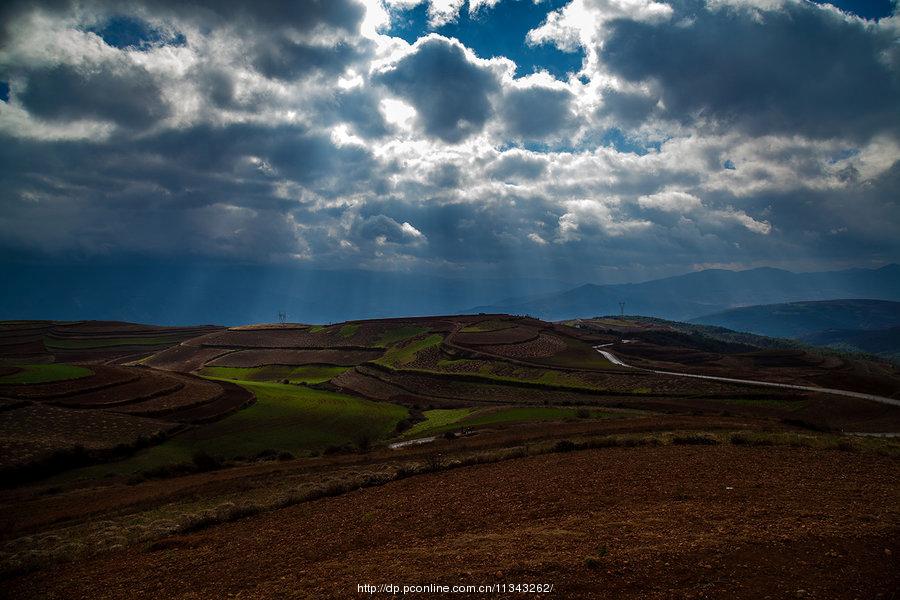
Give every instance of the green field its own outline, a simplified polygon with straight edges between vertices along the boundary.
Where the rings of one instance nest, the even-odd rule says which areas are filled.
[[[238,382],[256,395],[257,403],[219,421],[187,431],[159,445],[143,450],[126,460],[80,469],[64,476],[67,480],[100,478],[108,474],[132,474],[166,465],[189,462],[196,451],[226,459],[254,456],[265,450],[286,451],[299,457],[339,446],[356,447],[363,439],[373,442],[391,436],[399,422],[408,416],[407,408],[387,403],[370,401],[344,395],[305,387],[272,383]]]
[[[428,328],[414,325],[402,325],[387,331],[381,335],[375,344],[378,347],[386,347],[427,332]]]
[[[423,412],[426,419],[403,433],[403,438],[411,438],[429,436],[471,427],[531,422],[572,420],[579,419],[579,408],[539,407],[511,407],[507,408],[494,408],[477,410],[468,408],[456,409],[436,409]],[[641,411],[607,411],[600,409],[587,409],[587,415],[580,418],[591,419],[600,419],[621,418],[640,415]]]
[[[425,411],[423,413],[425,420],[417,424],[403,433],[404,437],[411,438],[426,435],[445,427],[452,426],[474,411],[472,408],[461,408],[459,409],[437,409]]]
[[[356,334],[359,329],[359,324],[351,323],[352,324],[347,324],[341,327],[339,331],[339,335],[344,338],[349,338]]]
[[[94,372],[87,368],[63,363],[50,364],[20,365],[21,371],[6,376],[0,377],[0,384],[33,384],[76,379],[91,376]]]
[[[259,382],[282,382],[287,379],[290,383],[301,383],[314,384],[328,381],[346,371],[348,367],[317,365],[294,366],[286,365],[266,365],[258,367],[231,367],[207,366],[200,370],[200,374],[208,377],[242,381]]]
[[[44,344],[47,348],[58,349],[82,349],[105,348],[120,346],[153,346],[179,343],[185,336],[132,337],[112,338],[57,338],[48,336],[44,338]]]
[[[443,340],[443,336],[436,334],[431,335],[420,339],[415,340],[400,347],[392,347],[380,358],[375,361],[380,364],[393,367],[405,365],[414,361],[417,353],[431,347],[438,346]]]

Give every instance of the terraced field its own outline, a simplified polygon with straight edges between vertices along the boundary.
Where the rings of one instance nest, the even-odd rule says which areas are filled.
[[[174,464],[189,462],[194,454],[201,451],[224,459],[251,458],[266,452],[275,455],[286,452],[299,457],[326,451],[351,451],[368,446],[393,435],[399,423],[407,417],[408,411],[403,407],[305,387],[284,384],[241,381],[240,385],[254,394],[256,401],[252,406],[214,423],[185,432],[159,445],[142,451],[124,461],[96,466],[71,474],[73,478],[92,478],[115,474],[132,474]]]
[[[283,595],[346,597],[388,565],[411,578],[439,577],[449,563],[457,566],[450,579],[488,581],[498,577],[559,582],[572,597],[601,597],[607,590],[657,591],[657,597],[703,597],[721,583],[720,573],[767,567],[797,549],[844,565],[849,555],[858,578],[836,567],[823,575],[787,562],[822,599],[849,585],[860,598],[873,581],[888,589],[898,520],[886,491],[900,451],[896,438],[859,437],[842,432],[898,432],[899,407],[860,399],[681,377],[611,364],[594,347],[609,348],[635,367],[721,375],[746,373],[799,384],[837,380],[846,389],[876,389],[900,396],[900,373],[885,365],[788,348],[650,321],[605,319],[558,324],[505,315],[467,315],[310,325],[274,324],[237,327],[156,328],[117,323],[0,323],[0,475],[0,586],[19,597],[119,597],[164,595],[269,597]],[[757,537],[762,549],[732,547],[731,531]],[[857,515],[825,538],[815,537],[849,513]],[[798,597],[795,589],[768,586],[768,596]],[[809,466],[839,479],[839,486],[809,474]],[[249,539],[260,548],[249,555],[239,547]],[[690,581],[699,561],[712,566]],[[332,581],[337,567],[350,583]],[[220,559],[235,564],[223,575]]]
[[[302,454],[417,435],[461,429],[479,429],[657,413],[730,414],[861,429],[889,427],[895,412],[882,406],[866,405],[849,410],[852,401],[754,388],[728,383],[662,376],[613,365],[593,348],[634,336],[618,351],[639,365],[688,366],[719,372],[727,365],[743,365],[769,373],[777,380],[825,380],[844,368],[843,363],[795,350],[790,369],[767,366],[786,357],[765,349],[686,336],[666,326],[613,319],[556,324],[506,314],[376,320],[316,326],[270,324],[223,329],[214,327],[164,328],[118,323],[70,323],[36,322],[0,324],[0,340],[13,348],[36,343],[54,360],[82,352],[83,364],[70,366],[57,363],[11,366],[0,372],[0,397],[92,412],[116,413],[125,418],[147,418],[194,426],[158,447],[141,451],[142,464],[158,466],[167,460],[185,460],[191,446],[227,457],[246,456],[268,449]],[[374,414],[391,413],[391,428],[361,432],[350,425],[357,417],[325,418],[325,405],[352,415],[362,406]],[[280,418],[291,424],[294,435],[273,424]],[[143,367],[102,365],[126,361]],[[247,426],[247,436],[227,424]]]
[[[48,383],[58,381],[67,381],[87,377],[94,374],[89,368],[61,363],[51,364],[23,365],[12,368],[10,373],[0,376],[0,385]]]
[[[249,381],[292,383],[304,383],[313,384],[326,382],[346,371],[349,367],[343,367],[316,365],[293,366],[289,365],[267,365],[259,367],[232,367],[208,366],[198,370],[201,375],[214,378]]]

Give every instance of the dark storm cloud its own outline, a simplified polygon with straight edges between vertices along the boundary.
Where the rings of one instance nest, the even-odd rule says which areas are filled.
[[[602,93],[603,103],[598,112],[598,116],[613,116],[619,126],[627,128],[636,128],[653,116],[657,109],[658,98],[636,93],[630,93],[609,89]]]
[[[257,54],[253,62],[257,70],[267,77],[284,80],[294,80],[315,73],[322,73],[332,75],[340,74],[350,64],[361,59],[364,55],[361,50],[346,42],[340,42],[332,46],[298,43],[285,38],[277,40],[268,40],[256,49]]]
[[[69,13],[78,8],[112,16],[135,13],[165,18],[170,17],[189,20],[206,27],[226,24],[243,28],[280,29],[288,27],[298,31],[307,32],[322,26],[337,29],[349,34],[355,33],[365,15],[365,7],[358,0],[266,0],[254,2],[239,0],[129,0],[120,2],[112,0],[85,0],[78,2],[71,0],[7,0],[0,4],[0,20],[4,33],[0,41],[12,32],[18,18],[36,11],[61,14]]]
[[[80,67],[64,65],[27,71],[25,89],[16,93],[16,97],[29,112],[41,118],[59,121],[83,119],[109,120],[126,127],[145,127],[168,115],[168,108],[162,98],[162,90],[158,81],[144,68],[136,65],[104,64]]]
[[[499,90],[500,86],[497,76],[489,67],[471,62],[459,44],[445,38],[431,37],[418,44],[414,51],[401,59],[387,71],[377,75],[376,81],[385,85],[390,91],[408,101],[416,110],[425,133],[451,143],[455,143],[481,131],[492,114],[491,96]]]
[[[653,24],[622,19],[610,22],[600,57],[605,65],[615,74],[635,82],[649,81],[666,108],[665,116],[687,123],[705,119],[724,127],[736,127],[752,135],[771,133],[799,134],[817,138],[842,137],[864,140],[880,132],[900,133],[900,66],[895,31],[803,2],[788,2],[780,9],[769,11],[735,8],[708,9],[705,3],[687,0],[676,4],[673,19]],[[648,105],[613,96],[607,109],[633,122]]]
[[[502,97],[500,115],[508,135],[518,139],[537,140],[558,135],[573,125],[572,105],[575,96],[568,90],[535,85],[533,86],[509,89]]]
[[[0,80],[10,79],[10,102],[0,106],[0,247],[24,253],[224,258],[252,262],[300,260],[318,268],[411,268],[561,276],[585,281],[604,268],[661,275],[706,262],[750,263],[799,256],[868,260],[900,256],[897,146],[883,132],[897,133],[897,46],[886,25],[864,24],[796,2],[774,11],[708,7],[713,3],[683,2],[650,23],[603,19],[595,25],[605,44],[596,76],[616,76],[613,89],[574,80],[552,82],[546,74],[513,81],[513,68],[501,58],[482,61],[456,41],[435,35],[406,46],[402,41],[358,35],[364,9],[356,2],[109,2],[41,2],[40,10],[59,16],[30,22],[15,5],[4,5],[21,27],[10,52],[0,41]],[[150,27],[107,47],[85,32],[115,30],[122,16]],[[417,110],[415,127],[396,120],[389,98],[403,100]],[[87,128],[82,119],[111,121],[120,127]],[[597,7],[641,4],[601,1]],[[478,135],[479,144],[452,145]]]

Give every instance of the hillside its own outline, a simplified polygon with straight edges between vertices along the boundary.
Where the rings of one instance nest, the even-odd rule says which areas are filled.
[[[829,301],[802,302],[743,307],[692,319],[691,323],[719,326],[734,330],[768,336],[796,339],[808,344],[848,351],[869,353],[893,360],[900,354],[900,303],[880,300],[833,300]]]
[[[799,338],[827,330],[880,330],[900,325],[900,302],[854,299],[785,303],[745,307],[728,310],[691,319],[691,323],[721,326],[729,329],[774,337]]]
[[[269,598],[300,589],[299,597],[346,597],[347,585],[375,580],[385,565],[412,581],[442,581],[438,571],[451,564],[485,582],[500,570],[512,580],[555,582],[571,597],[597,598],[595,579],[580,587],[578,581],[600,569],[615,570],[618,590],[640,593],[663,572],[665,589],[688,590],[680,570],[716,564],[716,576],[770,563],[771,546],[793,540],[818,557],[850,539],[877,554],[895,530],[888,510],[900,446],[892,437],[862,437],[900,429],[900,369],[890,364],[846,357],[714,327],[642,318],[600,318],[557,323],[503,313],[350,321],[330,325],[286,324],[176,328],[113,322],[3,322],[0,327],[0,583],[12,598],[201,596],[196,585],[221,596]],[[750,556],[736,548],[760,527],[745,519],[748,500],[778,513],[780,521]],[[817,511],[829,518],[832,538],[811,542],[803,525],[810,504],[797,487],[815,493]],[[893,570],[877,566],[868,554],[854,562],[852,572],[869,569],[862,585],[890,587]],[[829,591],[857,584],[799,568],[805,587]],[[885,518],[873,519],[850,509],[861,499]],[[696,514],[714,515],[707,529],[697,529]],[[426,557],[436,547],[442,555],[431,571]],[[769,582],[773,597],[784,597],[778,582]],[[832,515],[854,515],[838,528]],[[525,555],[533,569],[517,572]],[[284,579],[300,567],[302,579]],[[659,571],[660,560],[678,568]]]
[[[526,314],[545,319],[556,320],[605,314],[619,314],[621,302],[625,302],[625,312],[676,320],[687,320],[740,306],[844,298],[867,298],[900,301],[900,265],[893,264],[877,269],[854,269],[830,272],[797,273],[771,268],[762,268],[740,271],[713,269],[635,284],[599,285],[589,284],[562,292],[524,298],[509,298],[496,304],[474,307],[467,312],[504,312],[514,314]]]
[[[835,349],[861,352],[886,358],[895,361],[900,361],[900,326],[877,330],[828,330],[802,336],[799,340],[812,345],[829,347]]]

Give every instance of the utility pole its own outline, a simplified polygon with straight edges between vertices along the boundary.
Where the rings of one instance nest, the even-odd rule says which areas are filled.
[[[624,301],[620,301],[619,303],[620,309],[620,316],[623,317],[624,317],[624,311],[625,303]]]

